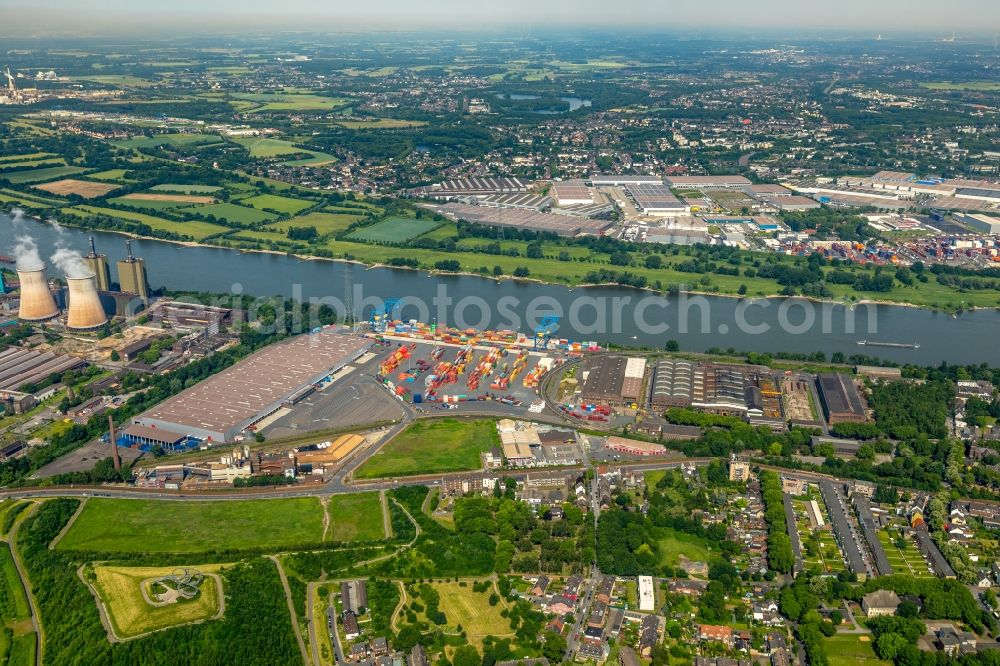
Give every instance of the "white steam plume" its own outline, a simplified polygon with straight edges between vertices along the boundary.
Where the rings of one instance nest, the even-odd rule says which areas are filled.
[[[92,277],[94,273],[85,262],[80,252],[68,246],[65,231],[56,219],[50,218],[46,221],[57,233],[56,250],[50,257],[51,262],[68,278],[75,278]]]
[[[19,271],[32,271],[44,269],[44,264],[40,256],[36,241],[31,237],[26,235],[18,236],[12,250],[16,263],[16,269]]]
[[[67,278],[77,278],[90,277],[94,275],[93,271],[88,267],[80,253],[76,250],[65,247],[59,247],[50,257],[51,262],[60,269]]]

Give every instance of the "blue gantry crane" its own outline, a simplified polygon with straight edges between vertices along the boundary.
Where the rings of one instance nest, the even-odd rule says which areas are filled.
[[[542,348],[546,348],[550,339],[558,329],[559,325],[560,317],[553,315],[543,317],[540,321],[539,325],[534,328],[534,345],[535,349]]]
[[[374,307],[371,314],[371,324],[373,332],[381,333],[385,332],[388,322],[392,320],[394,311],[399,307],[402,299],[398,298],[386,298],[383,303],[383,307],[381,313]]]

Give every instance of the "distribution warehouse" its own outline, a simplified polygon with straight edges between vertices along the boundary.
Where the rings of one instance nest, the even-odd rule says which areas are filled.
[[[135,424],[207,441],[232,442],[241,433],[287,404],[305,396],[312,386],[340,370],[364,354],[371,346],[371,340],[338,331],[329,330],[309,335],[302,335],[285,342],[267,347],[227,369],[184,391],[137,417]]]

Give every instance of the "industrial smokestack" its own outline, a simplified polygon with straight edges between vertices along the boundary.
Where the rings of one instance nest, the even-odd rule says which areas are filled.
[[[95,276],[91,274],[83,277],[67,277],[69,296],[67,323],[68,328],[78,330],[88,330],[100,327],[107,323],[108,319],[100,300]]]
[[[39,322],[51,319],[58,316],[59,312],[45,275],[44,265],[39,262],[34,269],[21,268],[20,262],[17,271],[20,282],[20,304],[18,314],[19,320],[31,322]]]

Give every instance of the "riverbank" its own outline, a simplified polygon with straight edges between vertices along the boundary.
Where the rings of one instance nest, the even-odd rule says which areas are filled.
[[[241,253],[292,257],[301,261],[341,263],[375,269],[412,270],[431,276],[453,276],[486,279],[498,284],[507,281],[559,286],[569,289],[624,288],[650,294],[684,293],[691,295],[720,297],[737,300],[786,298],[777,282],[769,278],[742,277],[682,272],[670,267],[651,269],[643,267],[616,267],[606,263],[586,264],[588,272],[621,268],[623,272],[646,279],[647,285],[640,286],[610,282],[585,281],[586,277],[552,269],[565,267],[580,268],[580,262],[565,262],[548,258],[505,257],[467,251],[446,252],[416,248],[401,248],[336,241],[337,246],[354,251],[333,257],[256,247],[234,247],[226,241],[225,235],[200,241],[168,239],[121,230],[103,228],[98,230],[136,239],[158,241],[185,247],[198,247],[235,251]],[[994,292],[964,293],[935,284],[917,284],[914,288],[894,287],[902,298],[869,298],[845,285],[827,285],[834,297],[796,296],[814,303],[835,305],[851,308],[861,305],[885,305],[919,309],[951,314],[982,309],[1000,309],[1000,294]],[[455,260],[467,264],[480,260],[485,262],[496,261],[496,265],[509,264],[523,265],[529,269],[529,276],[513,277],[514,267],[498,276],[478,270],[447,271],[433,268],[435,263],[444,260]],[[398,266],[386,262],[383,255],[397,252],[425,262],[418,266]],[[71,216],[61,225],[86,230],[94,229],[74,222]],[[709,288],[700,288],[693,280],[703,281],[706,276],[715,283]],[[366,252],[373,257],[367,260],[355,256]],[[922,302],[911,297],[919,294],[927,298]],[[745,286],[745,294],[737,293]]]

